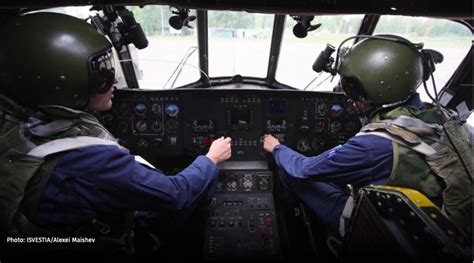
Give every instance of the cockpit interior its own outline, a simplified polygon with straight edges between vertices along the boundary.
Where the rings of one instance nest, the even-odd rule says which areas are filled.
[[[367,119],[360,115],[341,89],[339,77],[334,71],[336,57],[341,51],[357,42],[352,36],[390,34],[401,35],[431,51],[435,69],[431,79],[418,88],[421,101],[432,102],[435,93],[442,105],[455,111],[470,125],[474,125],[472,114],[472,53],[473,35],[472,2],[384,1],[357,2],[332,0],[296,1],[186,1],[146,0],[142,1],[74,0],[62,1],[52,0],[36,1],[3,1],[0,5],[0,26],[12,16],[34,12],[59,12],[84,19],[109,39],[113,46],[116,74],[115,90],[112,109],[97,114],[97,118],[118,140],[121,145],[168,175],[173,175],[185,168],[198,156],[206,153],[214,139],[231,136],[232,158],[220,164],[215,196],[196,216],[194,223],[175,235],[175,242],[142,252],[152,260],[170,262],[189,260],[212,262],[227,261],[321,262],[348,261],[357,258],[401,258],[415,262],[438,259],[460,261],[472,260],[472,237],[466,236],[454,226],[449,219],[418,204],[416,198],[402,191],[371,186],[360,190],[357,217],[352,223],[351,231],[343,240],[333,241],[324,226],[300,199],[287,189],[278,178],[278,168],[272,155],[263,150],[263,136],[270,133],[283,144],[306,156],[315,156],[343,144],[366,124]],[[12,245],[8,243],[0,256],[0,262],[15,262],[16,256],[8,252]]]

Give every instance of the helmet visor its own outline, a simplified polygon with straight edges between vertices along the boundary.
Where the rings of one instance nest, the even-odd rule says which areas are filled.
[[[114,60],[111,48],[106,52],[101,54],[98,56],[92,58],[90,62],[90,74],[92,83],[91,84],[92,90],[92,94],[103,94],[108,92],[112,88],[115,83],[115,77]]]
[[[349,77],[341,77],[340,82],[341,86],[347,97],[354,101],[357,101],[370,102],[367,95],[364,90],[362,85],[358,79],[357,78]]]

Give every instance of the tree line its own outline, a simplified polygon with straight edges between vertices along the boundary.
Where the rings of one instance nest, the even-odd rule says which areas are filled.
[[[437,37],[454,35],[463,36],[471,36],[470,32],[463,26],[451,21],[436,19],[428,19],[397,16],[382,16],[376,29],[376,32],[388,32],[405,35],[408,34],[423,37]],[[208,11],[208,24],[210,28],[229,29],[240,29],[257,30],[272,29],[273,23],[273,15],[265,14],[257,14],[244,12],[218,11]],[[168,20],[173,15],[169,7],[165,6],[150,6],[140,7],[134,6],[129,8],[134,14],[136,19],[141,25],[147,35],[169,35],[171,32]],[[323,25],[317,30],[324,30],[336,34],[352,34],[357,31],[363,17],[362,15],[328,15],[326,16],[318,16],[310,23],[315,24],[320,23]],[[292,28],[296,22],[289,16],[287,16],[286,28]],[[189,24],[194,28],[198,26],[196,20]],[[191,10],[190,15],[196,15],[195,10]],[[189,30],[186,29],[182,34],[189,34]]]

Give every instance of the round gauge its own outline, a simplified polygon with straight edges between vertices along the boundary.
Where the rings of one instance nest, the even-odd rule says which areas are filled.
[[[161,105],[156,103],[154,105],[153,103],[151,110],[153,113],[158,115],[161,114],[162,108],[161,110]]]
[[[230,192],[232,192],[236,191],[238,187],[238,182],[233,178],[231,178],[227,181],[226,186],[226,190]]]
[[[242,185],[245,191],[250,191],[254,184],[254,179],[252,175],[253,174],[245,174],[242,179]]]
[[[135,126],[137,131],[142,132],[143,132],[147,129],[147,125],[145,121],[138,121]]]
[[[259,176],[258,179],[258,188],[261,190],[267,190],[269,188],[270,184],[270,183],[267,177],[265,176]]]
[[[326,103],[322,103],[317,105],[317,112],[319,116],[326,116],[326,115],[328,111],[328,107]]]
[[[134,110],[135,114],[139,115],[143,115],[145,114],[147,110],[146,105],[142,103],[138,103],[137,105],[136,103]]]
[[[177,116],[179,113],[179,107],[175,104],[168,104],[167,106],[166,104],[165,110],[166,114],[170,117],[177,117]]]
[[[335,133],[340,132],[342,127],[342,123],[338,121],[333,121],[335,122],[331,122],[330,127],[330,129],[331,133]]]
[[[331,107],[330,112],[330,116],[333,118],[338,117],[342,114],[343,110],[343,107],[339,104],[333,104]]]

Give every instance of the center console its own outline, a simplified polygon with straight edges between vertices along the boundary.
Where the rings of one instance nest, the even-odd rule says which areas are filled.
[[[241,259],[277,259],[281,258],[280,243],[273,196],[273,177],[267,166],[266,162],[229,162],[222,165],[217,184],[217,192],[210,205],[210,214],[206,227],[204,253],[206,260]]]

